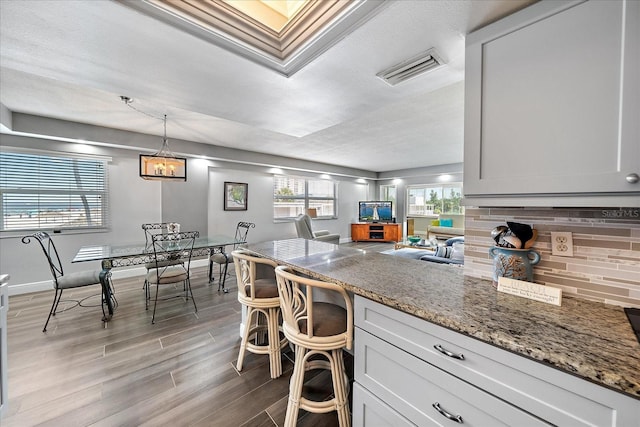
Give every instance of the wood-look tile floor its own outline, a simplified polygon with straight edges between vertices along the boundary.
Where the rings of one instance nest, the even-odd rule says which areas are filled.
[[[239,373],[235,368],[239,346],[240,305],[237,300],[235,277],[226,280],[230,293],[217,292],[218,286],[208,284],[205,267],[193,270],[192,286],[198,308],[197,314],[191,301],[180,299],[159,301],[155,325],[151,324],[151,310],[145,311],[143,277],[114,280],[119,305],[112,320],[103,325],[100,307],[77,307],[52,317],[46,333],[41,331],[53,297],[53,291],[12,296],[9,300],[8,327],[8,408],[1,422],[3,427],[48,426],[184,426],[281,426],[284,422],[292,364],[290,355],[283,355],[283,376],[274,380],[270,379],[268,356],[247,353],[243,370]],[[301,410],[298,422],[300,426],[337,426],[336,413],[312,414]],[[318,396],[330,393],[330,378],[325,371],[308,380],[309,391]],[[98,288],[65,291],[65,298],[80,298],[96,294],[86,302],[99,303]],[[347,355],[347,366],[352,365],[352,357]],[[376,248],[382,250],[393,246],[381,245]]]

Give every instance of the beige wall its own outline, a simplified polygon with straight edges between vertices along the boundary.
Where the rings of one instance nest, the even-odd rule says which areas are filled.
[[[499,225],[505,225],[506,220],[531,224],[538,230],[539,236],[534,247],[541,255],[541,262],[534,267],[534,282],[562,288],[564,294],[572,294],[579,297],[624,306],[640,306],[640,208],[624,208],[620,209],[598,208],[555,209],[551,208],[473,208],[467,207],[465,225],[465,274],[488,279],[492,278],[492,261],[487,253],[493,242],[490,236],[491,229]],[[573,233],[574,257],[552,256],[550,231],[568,231]],[[620,218],[612,218],[618,215],[626,215]]]

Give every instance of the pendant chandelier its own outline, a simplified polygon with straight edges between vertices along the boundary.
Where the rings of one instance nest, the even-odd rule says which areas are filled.
[[[187,159],[183,157],[178,157],[170,150],[166,130],[167,117],[166,114],[162,117],[164,128],[162,145],[159,151],[150,155],[144,154],[139,154],[139,173],[140,177],[146,180],[179,181],[187,181]],[[153,118],[158,118],[137,109],[130,104],[134,101],[130,98],[122,95],[121,98],[126,105],[135,110]]]

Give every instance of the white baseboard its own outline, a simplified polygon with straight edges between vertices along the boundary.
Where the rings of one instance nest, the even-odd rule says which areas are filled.
[[[49,290],[53,290],[52,280],[17,284],[13,284],[9,283],[8,292],[9,290],[9,296],[14,295],[18,295]],[[114,280],[134,277],[143,276],[146,274],[146,269],[142,266],[138,266],[138,267],[118,269],[117,268],[112,270],[112,279]],[[191,261],[191,267],[199,267],[208,266],[208,259],[200,259]]]

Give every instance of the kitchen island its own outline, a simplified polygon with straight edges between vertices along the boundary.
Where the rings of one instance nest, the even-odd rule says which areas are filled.
[[[620,418],[621,413],[612,415],[620,420],[640,419],[640,347],[622,308],[569,297],[564,298],[560,307],[497,292],[489,281],[465,276],[462,267],[436,264],[301,239],[291,239],[250,244],[248,249],[312,277],[337,283],[356,296],[356,318],[358,314],[359,297],[405,316],[410,315],[408,322],[425,321],[425,327],[433,325],[448,333],[452,331],[462,339],[487,346],[489,350],[496,349],[533,370],[542,370],[559,376],[570,374],[572,381],[591,386],[595,384],[616,401],[623,403],[628,417]],[[355,364],[361,359],[356,344]],[[360,328],[365,332],[357,331],[356,338],[370,331]],[[419,359],[428,357],[413,352]],[[359,409],[354,408],[354,420]],[[405,343],[411,344],[410,339],[404,339]]]

